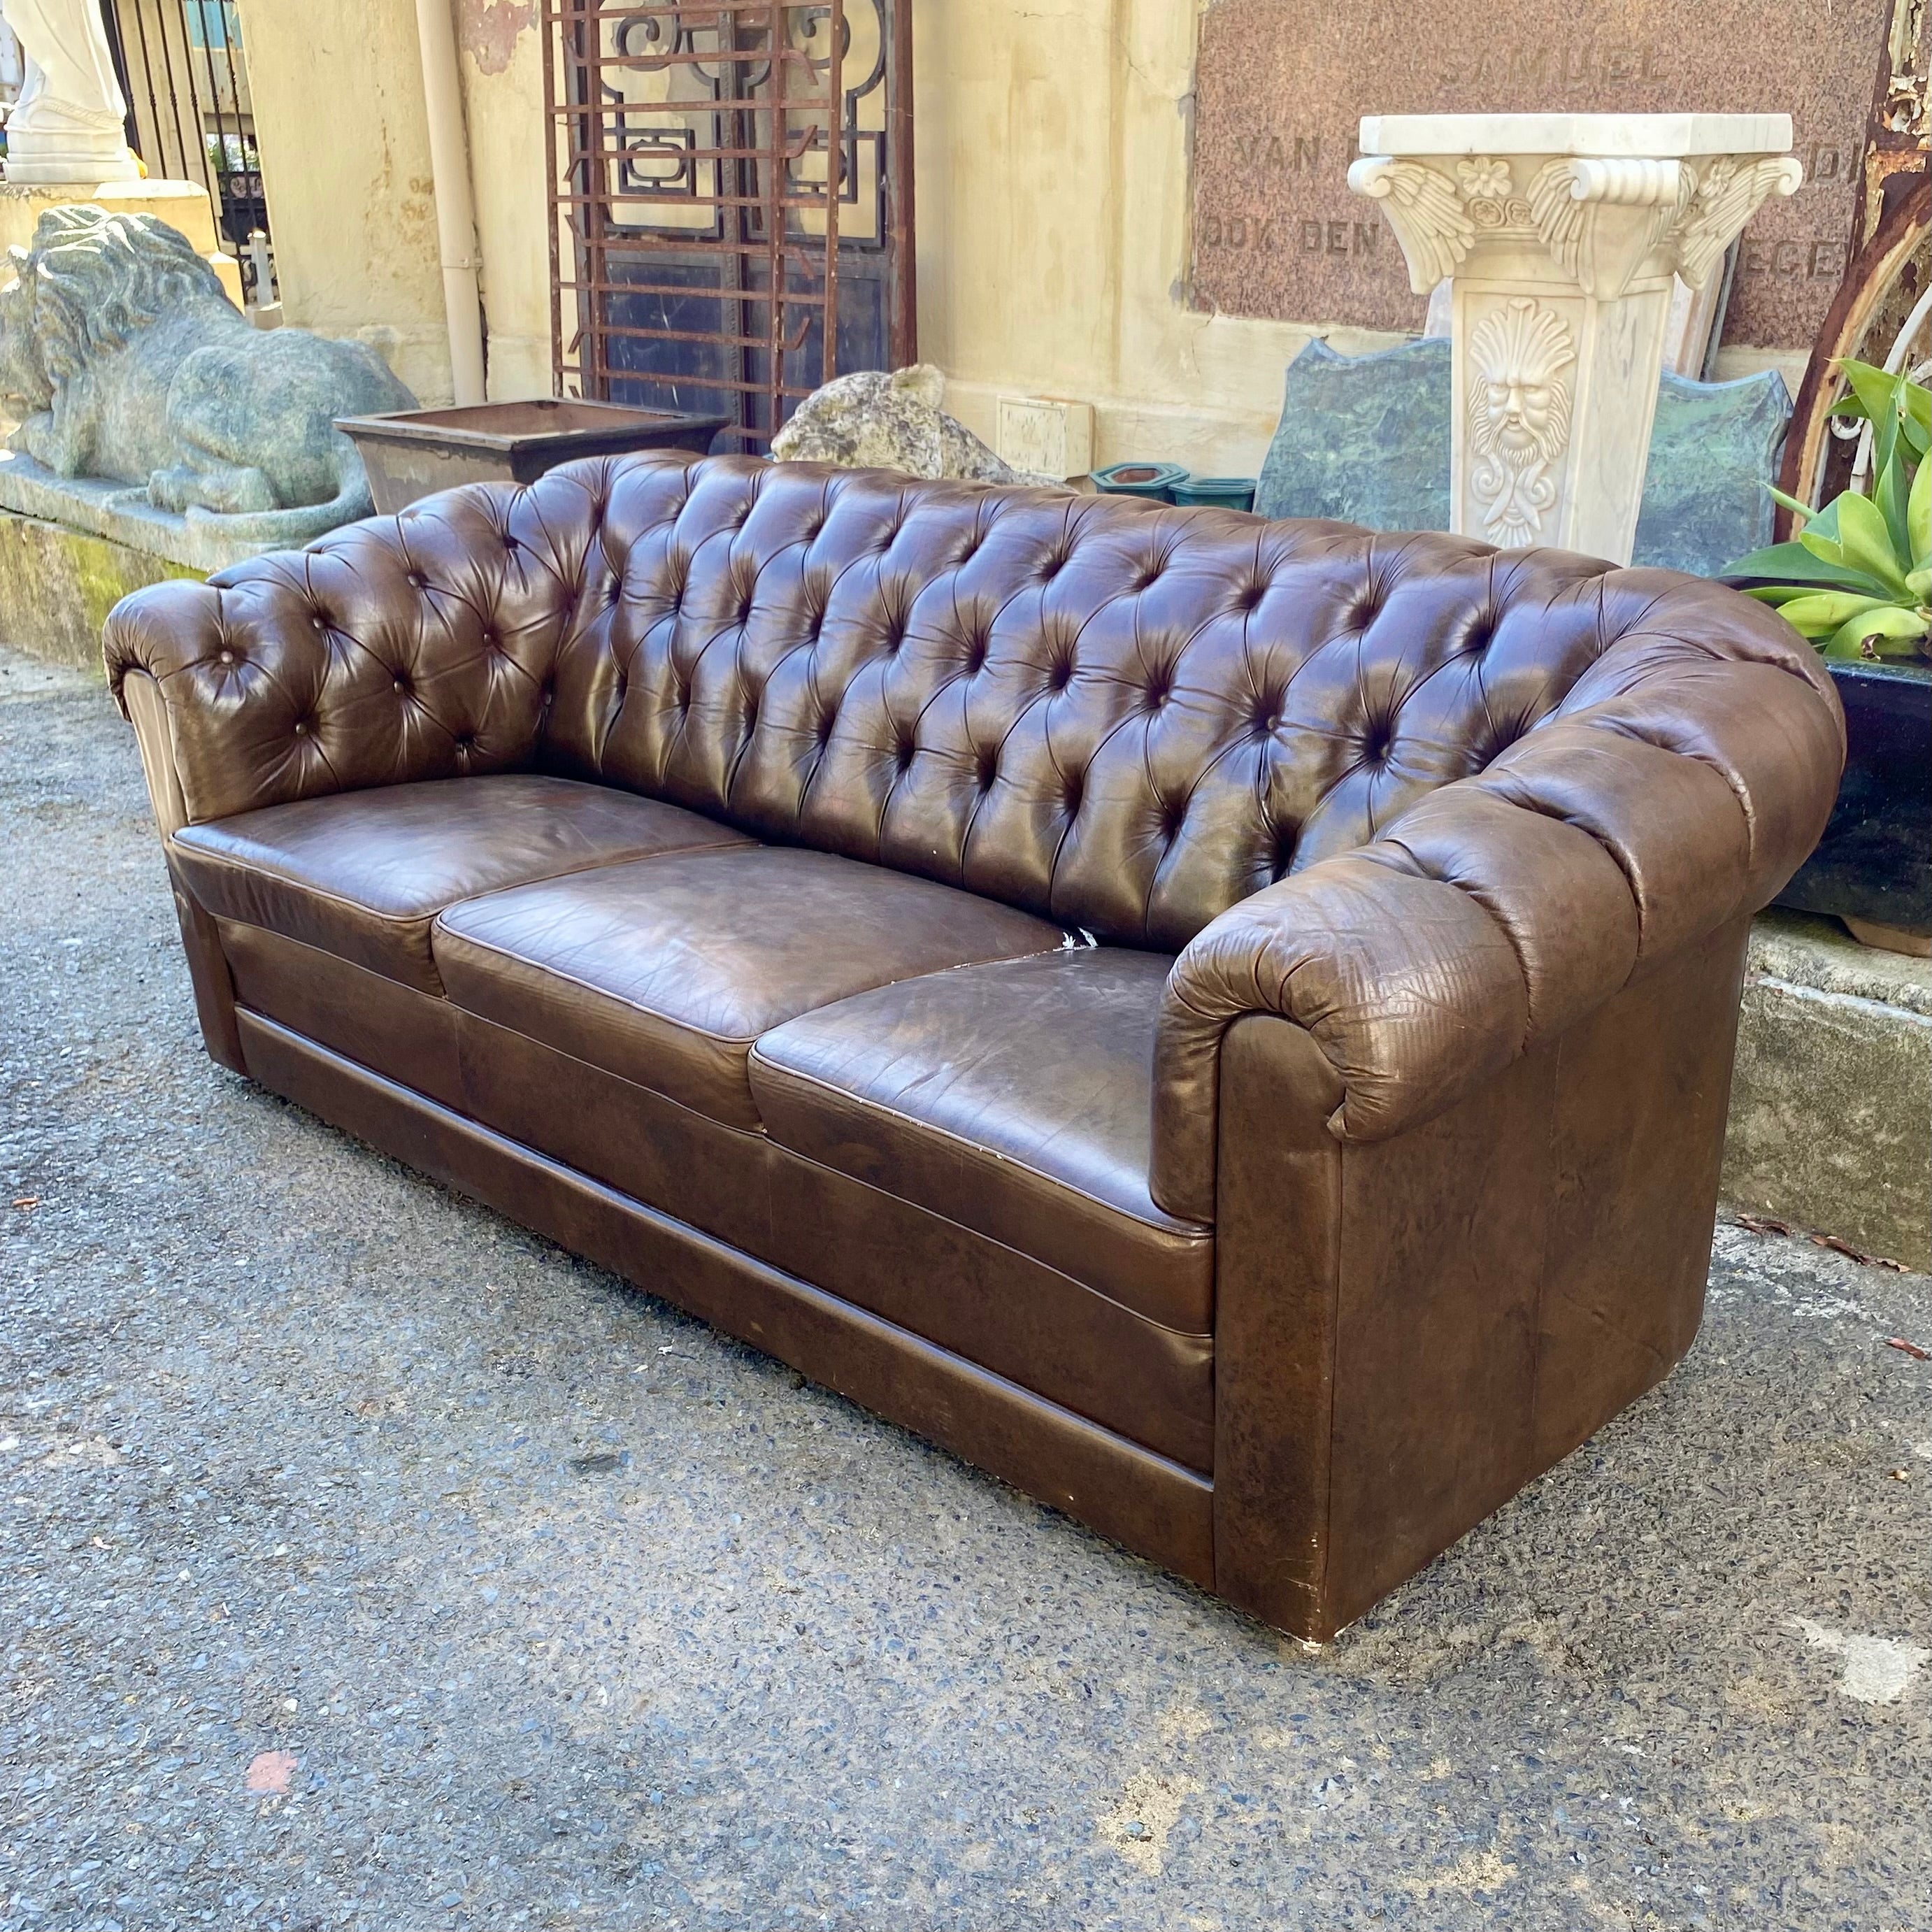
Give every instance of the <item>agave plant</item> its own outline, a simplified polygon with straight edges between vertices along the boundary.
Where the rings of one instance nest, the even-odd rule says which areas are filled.
[[[1749,580],[1747,594],[1772,604],[1828,657],[1867,659],[1932,658],[1932,463],[1925,460],[1932,437],[1932,392],[1901,375],[1849,359],[1838,365],[1851,387],[1833,412],[1872,423],[1872,486],[1869,494],[1849,489],[1818,512],[1774,489],[1772,495],[1803,523],[1795,540],[1761,549],[1730,565],[1724,577]]]

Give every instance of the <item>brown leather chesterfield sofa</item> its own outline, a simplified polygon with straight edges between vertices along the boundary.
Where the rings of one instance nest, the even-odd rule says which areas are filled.
[[[1271,1622],[1318,1640],[1346,1624],[1666,1374],[1696,1330],[1708,1260],[1746,929],[1819,837],[1840,772],[1842,718],[1810,650],[1770,611],[1714,585],[1550,551],[744,459],[638,457],[571,465],[527,488],[473,485],[195,584],[161,584],[118,606],[104,640],[112,686],[138,735],[209,1052],[223,1064],[895,1419]]]

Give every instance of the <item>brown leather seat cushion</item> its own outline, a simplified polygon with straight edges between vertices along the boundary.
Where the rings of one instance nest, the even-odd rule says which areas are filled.
[[[255,810],[176,832],[171,846],[194,896],[216,916],[265,928],[431,993],[442,991],[431,956],[430,928],[437,914],[452,903],[514,885],[616,862],[694,848],[746,844],[745,835],[676,807],[606,787],[548,776],[517,775],[440,780],[319,796]]]
[[[1065,951],[905,980],[807,1014],[764,1035],[751,1058],[752,1089],[769,1133],[782,1144],[1001,1241],[1173,1329],[1201,1334],[1212,1329],[1214,1246],[1211,1230],[1156,1208],[1148,1192],[1153,1058],[1161,997],[1172,960],[1165,956],[1106,947]]]
[[[747,1079],[746,1058],[759,1036],[800,1014],[898,979],[1059,947],[1060,929],[1033,916],[952,888],[827,854],[751,846],[600,868],[452,906],[435,927],[435,958],[449,998],[459,1006],[728,1124],[754,1129],[762,1124]]]

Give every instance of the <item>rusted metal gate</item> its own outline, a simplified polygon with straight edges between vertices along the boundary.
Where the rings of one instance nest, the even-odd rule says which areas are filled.
[[[643,5],[614,0],[545,0],[544,48],[550,122],[553,338],[556,393],[728,414],[738,426],[725,436],[752,448],[766,443],[801,398],[834,374],[915,360],[910,0],[664,0]]]
[[[194,182],[206,187],[224,248],[238,256],[248,300],[266,303],[274,299],[268,215],[236,0],[105,0],[102,15],[116,74],[128,104],[127,139],[152,177]],[[266,270],[272,286],[260,286]]]

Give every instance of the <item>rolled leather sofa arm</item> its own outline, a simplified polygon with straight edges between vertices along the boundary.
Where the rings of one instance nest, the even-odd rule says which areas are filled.
[[[1720,656],[1680,636],[1625,639],[1580,680],[1566,703],[1476,774],[1429,794],[1363,849],[1322,861],[1257,893],[1211,922],[1181,953],[1168,979],[1156,1048],[1150,1191],[1167,1212],[1209,1221],[1215,1214],[1217,1067],[1222,1035],[1244,1014],[1279,1014],[1306,1030],[1340,1079],[1342,1096],[1328,1129],[1345,1142],[1387,1139],[1430,1119],[1534,1045],[1558,1035],[1662,960],[1773,898],[1816,843],[1831,810],[1844,756],[1843,717],[1828,680],[1806,652],[1784,648],[1750,658]]]
[[[538,490],[470,485],[405,514],[345,526],[305,551],[271,554],[218,572],[206,583],[171,580],[139,590],[114,607],[103,632],[110,687],[130,720],[128,680],[141,673],[160,696],[184,822],[199,823],[319,794],[516,768],[530,762],[542,727],[562,632],[580,590],[588,529],[584,478],[566,478]],[[142,728],[145,750],[156,722]]]

